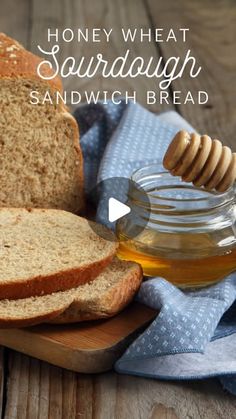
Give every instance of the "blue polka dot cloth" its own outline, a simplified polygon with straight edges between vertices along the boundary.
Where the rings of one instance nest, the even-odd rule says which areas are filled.
[[[147,328],[129,347],[123,355],[116,363],[115,368],[117,372],[166,380],[180,380],[201,379],[214,376],[219,378],[224,388],[236,395],[236,274],[235,272],[217,284],[200,290],[182,291],[163,278],[152,278],[144,281],[136,298],[139,302],[155,309],[159,313],[155,319]],[[138,104],[121,102],[118,106],[110,102],[106,106],[100,103],[80,106],[75,110],[75,116],[80,126],[81,144],[84,156],[85,186],[87,193],[99,182],[110,177],[125,177],[129,178],[135,169],[146,165],[160,162],[170,141],[179,129],[194,130],[180,115],[173,111],[155,115],[145,109]],[[97,205],[97,219],[105,223],[101,201]]]

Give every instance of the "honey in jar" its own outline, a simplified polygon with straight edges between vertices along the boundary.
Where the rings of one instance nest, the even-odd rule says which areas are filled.
[[[130,187],[127,204],[132,209],[129,217],[120,219],[117,225],[117,234],[120,242],[118,256],[123,259],[136,261],[141,264],[145,275],[162,277],[181,287],[192,287],[209,285],[221,279],[236,269],[236,215],[235,194],[234,187],[223,193],[219,193],[195,187],[188,183],[184,183],[179,177],[174,177],[158,165],[141,168],[133,174],[132,180],[142,188],[138,190],[135,186]]]

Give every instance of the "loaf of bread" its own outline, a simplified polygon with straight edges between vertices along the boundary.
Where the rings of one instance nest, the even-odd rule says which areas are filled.
[[[5,299],[0,301],[0,327],[21,327],[38,324],[43,322],[64,323],[75,322],[110,317],[122,310],[131,300],[141,284],[142,278],[142,274],[141,267],[137,264],[132,262],[120,261],[115,258],[109,266],[94,280],[90,283],[62,292],[58,292],[43,296],[14,300],[7,300]]]
[[[43,103],[34,104],[30,103],[30,95],[31,91],[37,91],[41,100],[49,90],[52,98],[57,90],[62,93],[61,80],[57,77],[49,81],[43,79],[37,75],[37,67],[41,59],[27,51],[17,42],[1,33],[0,38],[0,186],[0,207],[23,207],[56,208],[62,209],[77,213],[82,209],[84,204],[83,191],[83,171],[82,156],[79,144],[79,137],[77,124],[75,120],[68,112],[63,103]],[[46,64],[42,69],[43,75],[50,76],[52,70]]]
[[[52,209],[14,209],[0,208],[0,299],[16,299],[46,294],[71,288],[90,281],[96,277],[112,260],[117,250],[117,245],[114,234],[101,225],[96,225],[96,232],[100,231],[111,240],[106,240],[95,233],[86,219],[65,211]]]
[[[62,93],[61,81],[57,77],[48,82],[37,75],[37,67],[42,59],[27,51],[16,41],[0,33],[0,254],[1,258],[0,271],[0,327],[18,327],[38,324],[42,322],[64,323],[108,317],[116,314],[130,302],[140,285],[142,278],[142,270],[138,264],[115,259],[118,244],[113,233],[102,226],[96,225],[96,234],[87,220],[73,214],[81,211],[84,207],[83,184],[83,165],[77,123],[62,103],[42,102],[47,91],[52,99],[57,91]],[[30,103],[30,93],[36,90],[40,102],[36,104]],[[49,65],[40,67],[46,77],[52,74]]]

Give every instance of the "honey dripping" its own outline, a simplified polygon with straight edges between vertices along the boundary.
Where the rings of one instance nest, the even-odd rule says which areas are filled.
[[[120,241],[118,256],[123,259],[135,261],[142,265],[144,275],[162,277],[181,287],[207,286],[223,278],[227,275],[236,270],[236,258],[235,215],[232,215],[232,224],[225,227],[221,225],[214,229],[205,229],[195,232],[193,228],[189,234],[176,228],[169,232],[163,232],[148,225],[139,235],[134,238],[129,237],[122,225],[118,223],[117,230]],[[174,176],[178,176],[185,182],[190,182],[196,187],[209,192],[215,190],[214,194],[225,193],[234,184],[236,177],[236,155],[229,148],[222,145],[220,141],[211,139],[208,135],[189,134],[185,131],[180,131],[174,138],[165,155],[163,162],[164,167]],[[235,214],[235,202],[228,203],[232,206],[231,214]]]

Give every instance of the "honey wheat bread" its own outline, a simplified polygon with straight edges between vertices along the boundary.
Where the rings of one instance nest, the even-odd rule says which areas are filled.
[[[50,80],[44,80],[37,75],[37,66],[42,60],[24,49],[18,42],[0,32],[0,182],[1,186],[0,193],[0,207],[22,207],[59,208],[77,213],[84,207],[83,188],[83,171],[82,156],[79,144],[79,135],[76,121],[68,112],[63,103],[42,103],[42,99],[48,91],[53,98],[56,91],[62,92],[61,80],[57,77]],[[37,91],[40,100],[38,104],[30,104],[30,95],[31,91]],[[47,65],[43,65],[42,71],[45,76],[50,76],[52,71]]]
[[[34,297],[16,300],[0,300],[0,327],[21,327],[38,324],[42,322],[65,323],[96,319],[110,317],[114,315],[124,308],[131,300],[141,284],[142,278],[142,274],[141,267],[136,263],[124,261],[119,261],[116,257],[112,262],[96,279],[91,282],[69,290],[38,297]]]
[[[14,209],[0,208],[0,255],[1,259],[0,270],[0,298],[16,299],[46,294],[71,288],[90,281],[96,277],[109,263],[113,258],[116,252],[117,244],[114,240],[113,233],[102,226],[97,225],[96,231],[103,230],[112,241],[106,240],[98,236],[91,228],[87,220],[71,213],[60,210],[46,209]]]

